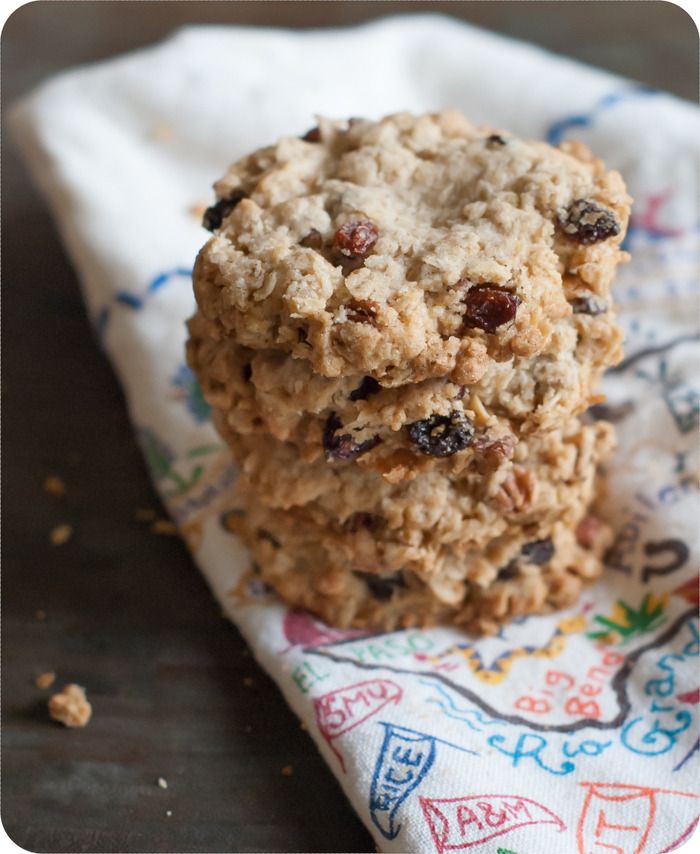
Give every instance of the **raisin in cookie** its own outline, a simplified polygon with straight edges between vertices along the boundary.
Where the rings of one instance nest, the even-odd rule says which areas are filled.
[[[386,387],[369,375],[327,378],[314,373],[308,361],[291,358],[283,351],[242,347],[229,338],[215,338],[215,329],[199,314],[190,321],[189,361],[196,373],[207,401],[224,415],[229,429],[242,434],[270,435],[295,445],[302,460],[312,461],[323,455],[329,460],[357,460],[359,464],[402,480],[434,467],[458,471],[477,461],[482,468],[498,464],[499,456],[510,456],[521,436],[559,427],[597,398],[593,395],[606,358],[583,358],[584,349],[597,347],[601,355],[619,351],[619,332],[598,316],[580,313],[553,337],[556,342],[565,336],[570,346],[561,346],[557,359],[516,357],[509,362],[493,363],[478,383],[463,386],[447,378],[432,378],[406,385]]]
[[[239,526],[255,557],[260,577],[291,604],[308,609],[333,626],[390,629],[447,620],[479,633],[491,633],[508,618],[568,606],[577,599],[583,584],[600,576],[602,554],[612,540],[609,527],[589,514],[571,524],[560,522],[519,532],[512,530],[489,542],[485,548],[455,550],[449,545],[438,545],[437,563],[441,571],[427,575],[409,567],[391,571],[370,562],[360,549],[349,553],[347,538],[334,538],[325,527],[317,525],[304,507],[280,514],[253,499]],[[404,551],[410,557],[410,546],[404,546]]]
[[[272,516],[303,508],[309,521],[333,538],[342,551],[344,541],[352,553],[358,547],[376,567],[389,572],[408,565],[427,575],[441,573],[440,548],[448,544],[454,553],[480,547],[509,532],[532,532],[557,520],[572,524],[584,516],[595,495],[596,473],[612,450],[612,428],[604,422],[583,426],[574,418],[565,431],[553,432],[519,443],[512,459],[485,473],[477,465],[452,476],[436,470],[396,483],[342,461],[330,464],[323,458],[309,464],[299,460],[293,446],[275,439],[222,434],[229,439],[242,471],[239,487],[245,505],[254,498],[270,509]]]
[[[588,358],[587,328],[571,322],[582,314],[609,328],[593,332],[595,339],[609,341],[615,326],[609,294],[629,214],[629,200],[622,179],[579,146],[557,148],[472,126],[457,112],[418,116],[399,114],[378,121],[320,122],[318,131],[302,139],[286,138],[237,162],[216,185],[218,201],[205,215],[205,224],[215,232],[198,256],[194,274],[195,293],[203,316],[217,326],[217,333],[253,350],[280,350],[308,363],[316,374],[329,378],[370,376],[388,388],[440,376],[468,386],[479,381],[493,366],[519,358],[546,360],[537,368],[545,385],[565,339],[566,358],[578,363]],[[523,383],[516,381],[513,394],[521,397]]]
[[[205,213],[204,224],[213,234],[197,256],[193,278],[198,311],[189,323],[188,360],[212,409],[214,423],[240,464],[238,527],[252,550],[261,579],[293,605],[305,607],[334,625],[385,629],[446,620],[478,632],[492,631],[507,618],[572,604],[585,581],[596,578],[612,532],[590,513],[602,465],[615,444],[611,425],[577,418],[594,401],[602,373],[623,356],[611,289],[629,216],[629,199],[622,180],[576,142],[556,147],[473,126],[455,111],[419,116],[400,114],[377,121],[321,122],[302,138],[285,138],[240,160],[215,186],[218,201]]]

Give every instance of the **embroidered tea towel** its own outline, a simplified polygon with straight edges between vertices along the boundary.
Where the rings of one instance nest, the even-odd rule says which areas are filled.
[[[23,100],[12,116],[14,131],[36,181],[46,194],[81,280],[89,315],[124,387],[134,426],[159,491],[217,597],[302,720],[382,851],[411,852],[467,851],[476,854],[661,854],[689,839],[700,812],[698,781],[698,414],[699,410],[697,318],[698,215],[696,161],[700,124],[697,109],[672,97],[440,16],[393,17],[358,29],[300,32],[209,27],[187,28],[156,47],[60,75]],[[454,629],[407,630],[370,637],[336,631],[282,605],[249,574],[249,558],[226,526],[236,468],[210,423],[208,409],[183,359],[184,323],[194,310],[190,273],[195,255],[207,236],[199,224],[202,206],[212,202],[211,183],[238,157],[285,134],[303,134],[316,115],[377,117],[397,110],[429,111],[459,107],[469,118],[555,143],[577,137],[623,174],[636,201],[627,247],[634,260],[619,272],[616,295],[627,337],[626,360],[605,379],[607,417],[616,422],[620,446],[609,469],[604,510],[617,533],[604,578],[566,612],[517,620],[489,639],[475,640]]]

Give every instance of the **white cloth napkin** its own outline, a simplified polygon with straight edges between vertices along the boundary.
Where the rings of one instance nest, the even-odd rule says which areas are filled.
[[[123,384],[134,425],[161,495],[219,600],[302,720],[382,851],[425,852],[464,850],[480,854],[661,854],[688,837],[699,813],[698,762],[697,489],[698,370],[696,280],[698,237],[696,151],[700,122],[695,108],[674,98],[439,16],[393,18],[352,30],[297,32],[209,27],[187,28],[159,46],[57,76],[19,104],[12,117],[15,134],[37,182],[46,194],[81,279],[90,316]],[[417,112],[458,107],[472,119],[552,142],[578,137],[624,175],[637,202],[628,245],[634,261],[621,271],[616,292],[627,337],[627,360],[606,379],[609,415],[618,423],[620,446],[609,473],[605,511],[618,532],[605,577],[566,613],[523,619],[505,627],[497,637],[476,641],[453,629],[407,630],[368,638],[336,631],[282,605],[248,575],[248,555],[226,528],[226,509],[236,469],[209,421],[207,409],[183,359],[184,322],[194,309],[189,270],[205,238],[196,208],[213,200],[210,186],[232,160],[285,134],[301,134],[314,124],[314,115],[375,117],[404,109]]]

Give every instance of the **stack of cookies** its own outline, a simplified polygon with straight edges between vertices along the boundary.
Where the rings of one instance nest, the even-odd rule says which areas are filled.
[[[221,432],[241,466],[242,526],[262,579],[285,599],[334,625],[385,628],[447,621],[487,633],[510,617],[570,605],[585,582],[597,577],[611,532],[590,512],[600,466],[614,446],[611,425],[579,417],[595,401],[602,372],[621,358],[621,332],[616,322],[610,293],[631,204],[620,175],[609,171],[579,143],[556,148],[475,126],[453,111],[417,117],[403,113],[377,121],[321,122],[302,138],[286,138],[237,162],[215,186],[218,201],[206,212],[204,223],[213,233],[195,262],[194,285],[199,311],[189,324],[188,356]]]

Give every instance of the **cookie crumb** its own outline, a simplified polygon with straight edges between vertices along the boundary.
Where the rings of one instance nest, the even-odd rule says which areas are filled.
[[[162,777],[158,777],[157,782],[158,787],[162,789],[166,789],[168,788],[168,784],[166,780]]]
[[[300,729],[303,731],[308,731],[308,728],[304,722],[300,722]]]
[[[134,518],[138,521],[153,521],[156,517],[156,510],[149,508],[137,508],[134,514]]]
[[[41,689],[45,689],[51,686],[55,682],[56,676],[54,672],[48,671],[38,675],[35,679],[35,684],[37,688]]]
[[[171,536],[175,536],[178,534],[178,530],[175,524],[171,520],[163,519],[156,519],[151,526],[151,531],[156,534]]]
[[[69,541],[73,534],[73,527],[68,524],[60,524],[52,529],[50,533],[50,541],[52,545],[57,546],[63,545]]]
[[[286,777],[291,777],[293,774],[293,766],[291,764],[284,766],[281,770],[281,774]]]
[[[200,223],[206,211],[207,207],[205,203],[200,202],[190,205],[187,210],[188,214],[197,220]]]
[[[67,684],[60,692],[53,695],[48,702],[49,713],[52,719],[57,721],[68,727],[84,727],[89,721],[92,715],[92,705],[87,701],[85,691],[81,686],[74,684]]]
[[[173,128],[169,125],[163,122],[162,122],[155,125],[150,129],[149,136],[154,140],[158,142],[166,142],[171,140],[174,136]]]
[[[243,683],[246,687],[250,687],[253,685],[253,681],[252,677],[248,676],[247,676],[243,678]]]
[[[168,817],[172,816],[172,810],[166,810],[165,813],[166,817]]]
[[[46,611],[42,609],[39,609],[35,611],[34,616],[35,620],[40,621],[45,621],[47,617],[47,615]]]
[[[63,497],[66,493],[66,489],[64,481],[58,476],[54,475],[50,475],[45,478],[43,487],[46,492],[56,497]]]

